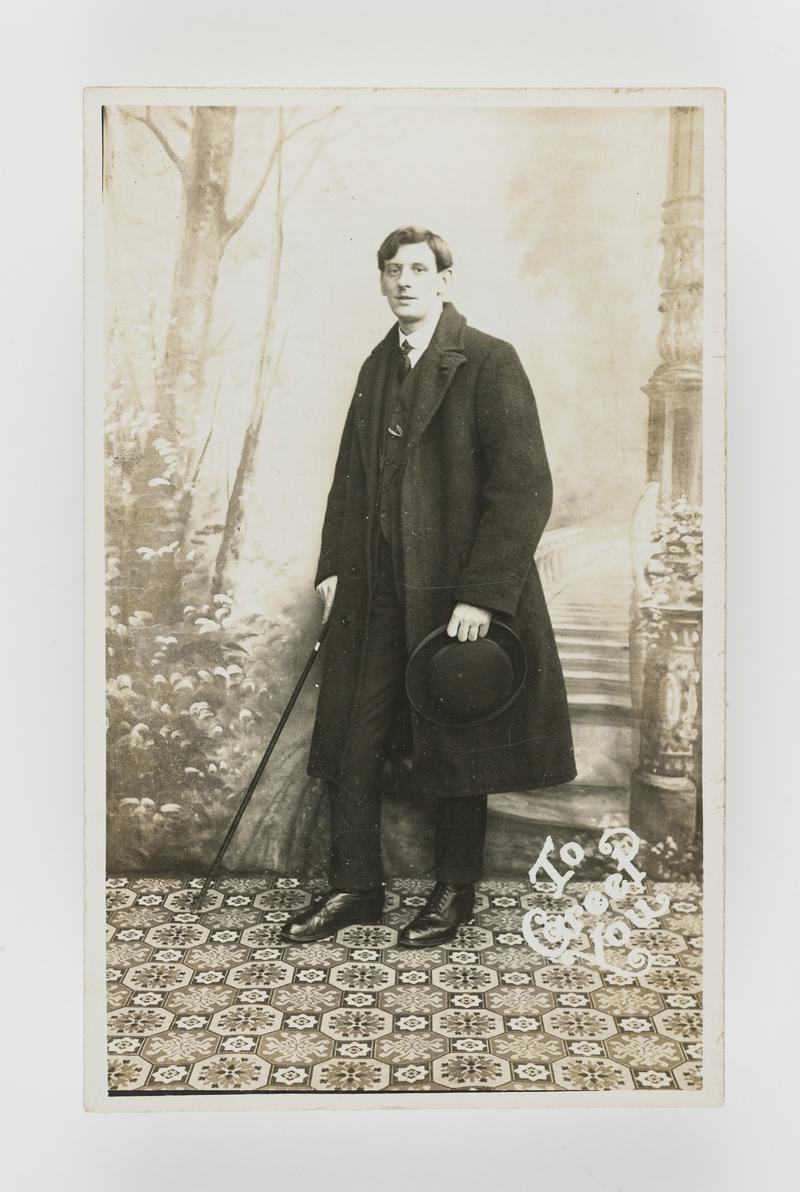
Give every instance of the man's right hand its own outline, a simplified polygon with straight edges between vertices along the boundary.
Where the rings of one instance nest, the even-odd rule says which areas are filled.
[[[320,596],[324,603],[322,622],[324,625],[328,620],[335,596],[337,587],[338,579],[338,575],[333,575],[324,579],[317,585],[316,590]]]

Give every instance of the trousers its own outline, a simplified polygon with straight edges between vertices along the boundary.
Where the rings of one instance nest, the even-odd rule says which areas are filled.
[[[383,882],[380,825],[380,774],[384,762],[387,742],[399,700],[405,699],[404,679],[407,656],[403,611],[394,576],[391,545],[380,536],[375,586],[368,627],[365,668],[342,781],[329,784],[331,820],[331,859],[329,880],[331,887],[351,891],[373,889]],[[435,864],[437,881],[454,884],[468,884],[478,881],[482,874],[487,815],[487,796],[472,796],[464,798],[437,798],[435,812]]]

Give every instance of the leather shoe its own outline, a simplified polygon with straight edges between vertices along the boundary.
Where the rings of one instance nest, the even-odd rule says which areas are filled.
[[[286,921],[279,933],[280,939],[288,943],[314,942],[329,937],[342,928],[357,924],[381,923],[383,908],[383,888],[379,887],[372,890],[354,892],[334,889],[329,890],[319,897],[308,907],[303,909]]]
[[[400,931],[398,941],[400,947],[415,948],[432,947],[453,940],[460,926],[467,923],[473,915],[475,899],[475,888],[473,884],[463,885],[437,883],[424,906],[413,920]]]

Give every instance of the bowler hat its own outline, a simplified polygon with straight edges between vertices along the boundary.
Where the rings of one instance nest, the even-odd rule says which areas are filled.
[[[496,718],[515,702],[523,687],[528,669],[524,646],[514,631],[502,622],[493,619],[485,637],[463,643],[447,635],[447,625],[441,626],[424,638],[413,651],[406,668],[405,685],[411,706],[419,715],[434,725],[451,728],[468,728]]]

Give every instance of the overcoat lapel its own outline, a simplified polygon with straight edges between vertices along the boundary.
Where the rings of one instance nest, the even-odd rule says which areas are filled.
[[[428,367],[421,373],[410,421],[407,452],[411,451],[433,418],[445,395],[457,369],[466,359],[463,349],[463,332],[467,322],[450,303],[445,303],[442,315],[428,349],[439,358],[431,360]]]
[[[445,303],[440,320],[425,356],[416,367],[421,369],[414,407],[411,415],[407,450],[412,449],[435,414],[444,397],[458,367],[466,358],[463,349],[463,337],[466,320],[450,303]],[[370,355],[363,366],[356,397],[356,424],[368,487],[370,507],[374,504],[377,493],[378,467],[381,427],[382,399],[386,382],[386,371],[392,364],[397,336],[396,323]],[[429,353],[437,359],[425,360]]]
[[[395,326],[374,349],[363,365],[356,394],[356,425],[367,485],[368,507],[373,509],[377,496],[381,419],[386,373],[392,359],[392,349],[397,334]]]

